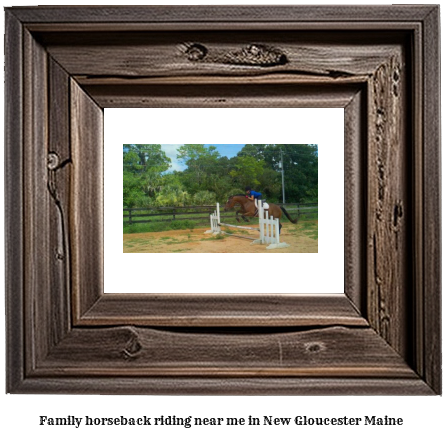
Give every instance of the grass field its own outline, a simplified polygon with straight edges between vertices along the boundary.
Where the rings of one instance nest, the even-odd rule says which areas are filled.
[[[189,231],[209,225],[209,214],[202,214],[201,216],[201,220],[192,220],[188,219],[184,216],[176,215],[175,220],[163,220],[159,219],[148,223],[135,223],[130,225],[124,222],[123,227],[123,233],[126,234],[142,233],[161,232],[172,230],[189,230]],[[299,223],[307,223],[318,220],[318,214],[316,210],[315,212],[304,213],[299,216]],[[234,218],[231,213],[227,218],[222,215],[222,222],[233,223],[236,223]],[[252,218],[250,224],[254,226],[259,223],[257,218]],[[284,216],[281,224],[290,223]],[[297,217],[297,213],[289,211],[292,217]],[[195,214],[199,217],[201,215]]]

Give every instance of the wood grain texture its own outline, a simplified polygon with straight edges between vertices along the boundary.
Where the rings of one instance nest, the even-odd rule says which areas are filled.
[[[47,6],[39,7],[14,7],[9,9],[20,20],[27,23],[88,23],[151,22],[155,23],[164,22],[178,23],[183,22],[191,22],[194,26],[200,22],[251,23],[262,22],[266,23],[279,22],[302,22],[306,21],[317,22],[349,22],[384,21],[389,22],[416,21],[424,19],[435,7],[431,5],[399,6],[361,6],[355,5],[351,7],[341,6],[258,6],[199,6],[195,8],[174,6],[116,7],[83,7],[75,6],[60,8]]]
[[[423,251],[423,286],[424,290],[423,311],[421,322],[423,329],[424,375],[430,386],[441,393],[442,388],[441,373],[442,366],[441,347],[442,334],[441,329],[441,202],[441,194],[437,188],[441,188],[441,118],[440,107],[441,93],[439,56],[440,52],[440,39],[432,36],[439,33],[440,17],[438,8],[434,8],[432,12],[426,17],[424,39],[428,42],[425,46],[423,70],[424,84],[424,117],[423,121],[424,159],[423,166],[424,184],[423,189],[424,197],[423,232],[425,233]]]
[[[366,254],[367,242],[366,238],[367,218],[364,213],[365,209],[365,199],[367,187],[366,161],[367,153],[367,147],[365,121],[367,117],[367,101],[365,92],[363,89],[354,95],[352,99],[345,108],[345,169],[344,196],[346,201],[345,206],[344,218],[346,231],[344,240],[345,250],[345,293],[354,304],[363,317],[367,318],[367,297],[361,291],[366,289]]]
[[[354,377],[359,375],[366,377],[391,377],[417,379],[416,375],[396,352],[370,328],[352,329],[341,327],[330,327],[286,332],[266,333],[242,331],[212,333],[206,330],[189,332],[183,331],[157,330],[128,326],[100,329],[75,329],[49,353],[32,375],[39,376],[76,375],[153,376],[157,375],[194,376],[283,376]]]
[[[30,22],[26,23],[26,28],[34,34],[64,32],[106,32],[110,33],[117,32],[144,32],[148,33],[155,32],[223,31],[237,32],[242,31],[287,31],[309,31],[317,33],[348,30],[361,32],[374,31],[383,34],[387,32],[392,32],[393,28],[407,32],[418,32],[421,25],[421,21],[398,21],[394,22],[384,21],[370,21],[366,22],[354,21],[290,21],[284,22],[272,21],[252,22],[230,21],[222,21],[212,22],[208,21],[194,22],[166,22],[96,22],[46,23]],[[333,41],[337,33],[330,33],[330,37]]]
[[[50,54],[72,74],[108,78],[168,77],[197,75],[201,77],[213,75],[241,76],[245,77],[280,73],[293,74],[306,74],[312,77],[336,78],[372,73],[392,52],[394,47],[407,37],[407,33],[394,34],[388,33],[381,35],[374,33],[371,38],[366,33],[364,42],[358,43],[362,36],[357,33],[352,36],[354,43],[351,53],[346,46],[347,37],[341,34],[341,39],[331,40],[331,33],[325,33],[321,39],[318,33],[314,39],[311,33],[290,31],[286,32],[256,32],[250,31],[234,32],[226,31],[125,33],[124,40],[119,33],[97,33],[83,34],[83,39],[77,39],[73,43],[70,32],[40,37]],[[261,62],[266,56],[261,54],[260,47],[266,47],[268,51],[278,52],[285,60],[284,64],[268,65]],[[201,47],[204,51],[200,57],[193,54],[192,46]],[[253,53],[247,57],[242,54]],[[301,41],[296,45],[292,41]]]
[[[7,302],[8,388],[10,392],[258,394],[441,394],[440,262],[440,150],[439,87],[438,6],[398,7],[229,7],[11,8],[7,9],[6,98],[7,229]],[[175,107],[297,106],[346,107],[346,293],[350,297],[216,296],[103,295],[103,168],[102,108],[106,106]]]
[[[371,324],[386,340],[405,356],[408,347],[407,336],[408,312],[410,304],[408,300],[408,291],[411,280],[408,276],[410,272],[408,265],[408,214],[409,208],[407,166],[407,145],[404,132],[407,114],[400,109],[405,108],[404,85],[406,78],[402,52],[394,55],[378,68],[369,82],[369,91],[368,96],[370,111],[368,115],[368,156],[367,160],[368,174],[368,268],[368,317]]]
[[[23,233],[24,195],[23,184],[23,110],[21,98],[23,94],[23,81],[22,24],[7,10],[5,16],[5,212],[5,276],[6,323],[9,328],[6,332],[6,348],[8,352],[6,359],[6,385],[9,390],[17,388],[22,384],[24,376],[24,359],[25,349],[23,345],[24,333],[24,321],[23,308],[25,287],[23,275],[24,267],[23,262],[25,237]]]
[[[71,269],[71,275],[73,314],[74,321],[95,303],[103,293],[103,169],[103,112],[79,86],[71,79],[70,87],[71,155],[73,172],[70,199],[70,241],[72,245],[70,249],[72,258]],[[98,253],[97,248],[101,249]]]
[[[49,115],[47,161],[47,186],[51,199],[49,210],[49,225],[50,255],[53,260],[49,267],[51,271],[51,284],[50,289],[53,314],[51,320],[54,327],[53,331],[55,344],[61,340],[69,330],[71,325],[70,298],[70,274],[69,217],[71,170],[72,165],[69,134],[70,130],[69,81],[69,75],[53,59],[48,58],[48,67],[49,86],[48,95],[48,111]]]
[[[101,106],[112,108],[125,107],[144,107],[163,108],[186,107],[265,108],[270,106],[283,108],[304,107],[342,107],[346,106],[360,87],[359,84],[351,84],[347,83],[340,86],[339,81],[336,85],[326,84],[313,84],[294,86],[294,84],[272,84],[260,85],[252,84],[207,85],[203,84],[175,85],[90,85],[84,86],[85,91]]]
[[[58,394],[62,393],[79,394],[132,394],[175,395],[179,394],[196,395],[279,395],[292,396],[296,395],[313,396],[336,395],[423,395],[434,395],[433,391],[421,379],[381,378],[368,377],[350,378],[276,377],[226,377],[222,378],[188,377],[122,377],[96,377],[92,376],[87,378],[71,377],[51,377],[27,379],[15,392],[20,393],[45,393]]]
[[[342,325],[349,327],[367,327],[367,321],[360,316],[344,294],[311,295],[283,294],[276,294],[269,296],[262,294],[247,294],[225,295],[194,294],[105,294],[78,320],[78,326],[84,326],[126,324],[150,326],[181,327],[298,327]]]
[[[25,212],[23,225],[26,238],[24,259],[25,267],[24,275],[26,288],[30,293],[26,294],[24,305],[24,314],[26,331],[25,335],[26,351],[26,364],[28,371],[34,369],[38,361],[43,359],[54,344],[53,333],[50,323],[53,313],[49,269],[51,255],[49,241],[49,215],[50,197],[47,188],[47,123],[48,119],[47,60],[47,55],[43,47],[36,42],[29,33],[25,31],[23,36],[24,54],[24,118],[27,122],[24,128],[24,149],[26,153],[23,158],[24,164],[24,198]],[[35,123],[35,119],[40,119],[42,123]]]
[[[423,325],[425,292],[423,278],[424,270],[423,263],[424,255],[423,251],[425,235],[423,225],[424,214],[423,187],[424,174],[423,157],[423,140],[424,136],[423,127],[424,112],[423,79],[423,53],[424,45],[422,32],[416,32],[414,35],[411,55],[415,60],[412,73],[416,80],[411,84],[412,88],[412,110],[415,115],[411,124],[412,131],[411,136],[415,145],[413,149],[413,161],[415,165],[413,169],[414,187],[414,192],[412,200],[413,212],[413,228],[414,238],[411,247],[413,255],[412,262],[414,273],[414,311],[412,315],[414,323],[413,328],[414,346],[411,358],[411,362],[419,375],[424,376],[424,334]]]

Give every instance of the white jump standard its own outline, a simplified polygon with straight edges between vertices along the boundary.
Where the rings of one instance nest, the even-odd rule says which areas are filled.
[[[271,218],[268,217],[268,211],[263,208],[262,201],[258,201],[258,207],[259,227],[252,227],[221,223],[220,220],[220,207],[218,202],[214,213],[210,215],[210,220],[211,230],[206,231],[205,233],[219,234],[224,234],[235,237],[253,240],[252,244],[268,244],[267,249],[285,248],[291,246],[283,242],[280,243],[279,226],[279,219],[274,219],[271,215]],[[259,240],[252,237],[232,234],[221,230],[221,226],[248,230],[259,231],[260,235]]]

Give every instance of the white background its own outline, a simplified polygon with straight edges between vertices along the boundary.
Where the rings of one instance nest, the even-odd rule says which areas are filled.
[[[278,434],[282,437],[326,436],[343,438],[368,437],[372,438],[376,435],[385,438],[397,437],[438,436],[442,434],[442,421],[443,403],[441,397],[293,397],[203,397],[181,396],[170,397],[136,396],[0,395],[0,433],[6,437],[16,436],[49,437],[96,437],[101,432],[108,438],[132,434],[131,437],[146,437],[187,436],[207,438],[208,434],[214,437],[226,437],[227,433],[233,436],[247,436],[252,433],[257,437],[267,437]],[[351,416],[378,415],[403,416],[406,424],[401,427],[336,427],[298,428],[281,426],[276,428],[262,427],[254,429],[230,428],[174,428],[154,429],[138,428],[126,430],[120,428],[92,429],[66,427],[62,428],[38,427],[38,415],[61,416],[73,415],[80,416],[137,416],[141,415],[158,416],[163,414],[182,416],[229,416],[246,417],[250,414],[257,417],[262,415],[285,416],[305,415],[316,416],[346,415]],[[278,4],[325,4],[329,3],[356,4],[356,0],[352,1],[312,2],[305,0],[301,2],[279,0]],[[4,391],[4,360],[0,366],[0,392]],[[1,300],[0,327],[4,331],[4,300]],[[2,5],[30,5],[36,2],[22,1],[11,1]],[[268,4],[270,0],[264,2],[259,0],[242,0],[240,4]],[[5,358],[4,336],[0,336],[0,355]],[[365,4],[389,4],[390,2],[365,0]],[[111,0],[98,1],[94,4],[114,4]],[[4,267],[2,262],[0,266],[2,278],[4,285]],[[0,185],[3,190],[3,175],[0,175]],[[149,3],[134,1],[130,4],[147,4]],[[71,4],[57,1],[52,4]],[[218,3],[233,4],[230,1]],[[167,2],[155,2],[162,5]],[[4,166],[0,166],[1,173]],[[1,240],[4,233],[0,233]]]
[[[325,109],[267,108],[172,108],[159,109],[105,109],[105,152],[104,156],[105,192],[105,293],[141,293],[145,292],[166,293],[173,291],[184,293],[227,293],[226,282],[221,280],[228,278],[234,289],[243,293],[285,293],[343,293],[344,281],[344,181],[344,110],[340,108]],[[253,144],[318,144],[319,156],[319,226],[318,253],[307,254],[293,253],[229,254],[122,254],[122,147],[123,143],[180,144],[211,143],[223,144],[238,143]],[[251,273],[259,270],[262,274],[256,288],[251,289]],[[281,285],[280,289],[275,289],[276,277]],[[280,241],[285,242],[285,226]],[[196,122],[199,127],[196,139]],[[251,245],[246,240],[243,245]]]

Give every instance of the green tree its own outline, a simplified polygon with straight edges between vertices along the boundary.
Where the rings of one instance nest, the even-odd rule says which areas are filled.
[[[283,160],[285,184],[285,197],[287,202],[298,202],[310,199],[315,199],[318,195],[318,150],[317,145],[309,144],[248,144],[239,152],[238,157],[250,157],[259,160],[264,160],[266,164],[266,171],[259,180],[260,186],[260,190],[268,197],[272,198],[276,197],[280,201],[282,200],[281,177],[281,156],[283,152]]]
[[[214,146],[207,147],[202,144],[186,144],[178,148],[177,158],[187,166],[187,168],[183,173],[182,181],[190,193],[194,194],[195,193],[202,190],[211,190],[214,182],[213,177],[217,174],[217,170],[219,166],[220,155]]]
[[[221,156],[215,147],[201,144],[185,144],[178,148],[178,159],[187,166],[184,171],[167,172],[171,161],[161,149],[161,145],[135,144],[125,144],[123,150],[124,178],[124,205],[128,207],[142,207],[148,205],[170,206],[175,205],[206,205],[225,201],[228,195],[245,191],[244,187],[248,185],[261,192],[269,201],[282,202],[282,177],[280,164],[283,153],[285,185],[286,202],[297,202],[316,199],[318,195],[318,145],[308,144],[246,144],[236,157],[229,158]]]
[[[258,186],[260,183],[260,179],[264,172],[265,162],[257,159],[251,156],[244,155],[246,156],[239,156],[235,163],[235,167],[230,173],[235,183],[244,186],[248,185],[253,186]]]
[[[266,165],[263,172],[259,177],[259,181],[258,188],[264,195],[268,201],[273,202],[280,202],[281,197],[282,193],[281,188],[281,173],[274,170]]]
[[[206,190],[204,191],[200,191],[194,194],[192,198],[194,206],[195,205],[212,205],[216,203],[216,193],[212,192]]]
[[[156,193],[161,190],[162,180],[162,173],[169,169],[171,161],[161,149],[161,145],[153,144],[123,144],[123,166],[124,170],[123,189],[123,200],[124,206],[131,208],[136,207],[142,207],[153,203]]]
[[[146,195],[140,186],[139,179],[140,181],[140,177],[130,172],[124,171],[123,176],[123,203],[124,207],[128,208],[132,208],[140,206],[147,205],[148,199]]]
[[[161,185],[158,192],[157,191],[155,202],[157,206],[169,206],[190,204],[190,197],[183,184],[181,180],[180,172],[175,172],[163,175],[161,181]]]
[[[123,144],[123,161],[125,169],[134,173],[143,173],[149,170],[159,173],[167,171],[171,165],[171,161],[162,149],[160,144]]]
[[[156,197],[156,204],[159,206],[183,206],[187,204],[190,197],[188,193],[184,190],[178,187],[170,186],[165,186],[162,190]]]
[[[275,147],[283,152],[283,158],[285,182],[285,187],[286,199],[300,202],[317,199],[318,197],[318,149],[317,145],[310,144],[290,145],[282,144]]]

